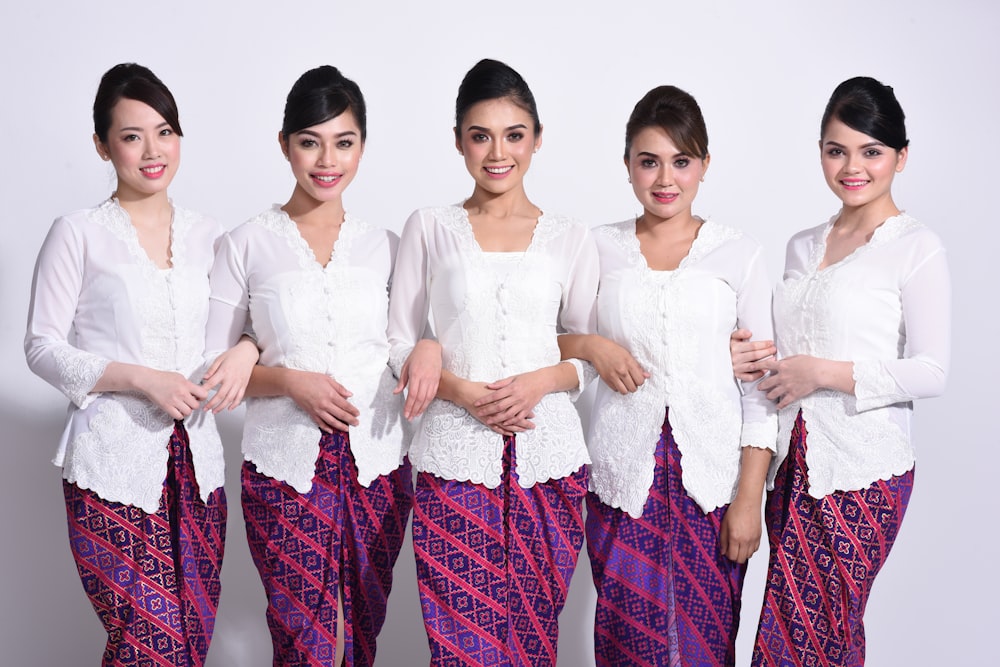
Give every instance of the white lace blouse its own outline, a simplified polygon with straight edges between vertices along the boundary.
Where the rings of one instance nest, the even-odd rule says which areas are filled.
[[[260,347],[260,364],[323,373],[337,380],[354,395],[349,399],[359,411],[359,425],[350,429],[350,444],[361,484],[368,486],[372,480],[399,467],[406,449],[409,428],[402,416],[402,397],[391,394],[396,382],[387,364],[389,347],[386,335],[388,290],[398,238],[390,231],[375,228],[347,214],[328,263],[321,265],[289,216],[276,205],[229,232],[223,239],[212,274],[211,314],[208,329],[208,348],[213,355],[231,346],[244,331],[253,336]],[[260,473],[285,482],[303,494],[311,489],[322,433],[309,416],[289,396],[248,398],[242,446],[244,456]]]
[[[826,250],[826,240],[836,216],[825,224],[797,233],[788,243],[784,278],[775,291],[774,316],[779,356],[804,354],[826,359],[852,361],[856,395],[821,389],[779,411],[778,455],[772,464],[772,475],[787,454],[791,431],[800,408],[808,431],[809,494],[817,499],[833,492],[863,489],[878,480],[907,472],[915,463],[909,428],[913,399],[938,395],[944,390],[950,354],[950,283],[945,251],[935,233],[904,213],[886,220],[875,232],[871,240],[844,259],[824,269],[818,269]]]
[[[432,328],[442,346],[444,367],[459,377],[479,382],[489,382],[559,363],[558,332],[589,333],[596,329],[594,303],[599,274],[598,255],[589,229],[562,216],[545,214],[538,219],[530,245],[513,267],[509,262],[490,261],[477,243],[463,206],[419,209],[409,217],[402,234],[390,304],[389,333],[391,347],[390,363],[397,375],[410,351],[426,330],[430,314]],[[476,483],[495,489],[501,483],[503,439],[454,403],[436,398],[426,412],[408,453],[415,468],[443,478]],[[545,395],[535,409],[535,429],[518,434],[516,468],[521,486],[526,487],[570,474],[589,461],[580,422],[568,391]]]
[[[601,262],[601,280],[598,301],[598,332],[627,349],[652,376],[634,393],[621,395],[600,381],[588,438],[592,458],[591,487],[605,503],[640,518],[653,481],[655,450],[667,406],[675,440],[682,455],[682,481],[687,492],[706,513],[732,501],[739,481],[741,445],[774,449],[777,424],[773,403],[750,385],[742,396],[734,378],[728,340],[735,327],[749,327],[761,339],[771,338],[770,287],[759,244],[733,228],[709,220],[703,223],[689,252],[674,271],[654,271],[648,267],[636,236],[635,219],[599,227],[594,231]]]
[[[181,373],[195,383],[201,380],[209,292],[208,277],[221,226],[195,213],[174,207],[171,231],[172,268],[159,269],[143,250],[126,211],[111,199],[96,207],[57,218],[43,244],[36,264],[25,342],[26,357],[31,370],[64,393],[71,402],[67,422],[53,463],[63,467],[63,478],[110,501],[136,506],[149,513],[157,512],[167,468],[168,442],[174,426],[173,419],[141,394],[122,392],[96,393],[92,391],[111,360]],[[197,410],[185,420],[200,494],[203,499],[224,483],[223,451],[212,414]]]

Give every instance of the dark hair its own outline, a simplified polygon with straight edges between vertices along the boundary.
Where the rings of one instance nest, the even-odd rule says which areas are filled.
[[[292,87],[286,99],[281,133],[285,138],[308,127],[323,123],[336,117],[349,110],[359,126],[362,143],[366,138],[366,106],[361,90],[355,82],[347,78],[334,66],[324,65],[310,70],[301,75]]]
[[[650,90],[635,106],[626,125],[625,147],[624,158],[628,160],[632,142],[638,133],[647,128],[659,128],[666,132],[679,149],[686,154],[703,160],[708,157],[708,137],[705,122],[700,108],[694,97],[685,91],[674,86],[664,85]]]
[[[178,136],[183,136],[177,106],[172,94],[162,81],[148,68],[134,63],[122,63],[111,68],[102,77],[95,98],[93,108],[94,131],[100,141],[106,144],[112,120],[112,112],[116,104],[123,98],[135,100],[146,104],[158,113]]]
[[[534,97],[528,85],[519,73],[504,63],[490,59],[482,59],[467,72],[460,85],[456,100],[455,123],[456,136],[460,135],[462,122],[470,108],[480,102],[498,99],[507,99],[530,115],[533,121],[533,127],[536,137],[541,131],[541,125]]]
[[[826,107],[821,124],[821,139],[832,119],[839,120],[852,129],[869,136],[898,151],[908,146],[909,141],[906,135],[905,122],[905,115],[891,87],[883,84],[872,77],[855,77],[840,84],[833,93]]]

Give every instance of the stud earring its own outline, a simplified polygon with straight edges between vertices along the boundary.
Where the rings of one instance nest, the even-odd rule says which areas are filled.
[[[627,177],[627,182],[630,184],[632,184],[632,180],[630,176],[628,179]]]

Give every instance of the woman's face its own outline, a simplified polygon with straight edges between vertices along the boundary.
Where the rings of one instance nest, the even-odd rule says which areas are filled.
[[[317,202],[323,202],[339,199],[356,174],[364,148],[359,127],[352,112],[347,110],[334,118],[291,134],[286,138],[279,133],[279,139],[282,149],[289,161],[297,183],[296,188]]]
[[[907,148],[898,151],[867,135],[851,128],[838,119],[832,119],[828,123],[820,143],[822,168],[829,187],[842,202],[845,207],[856,208],[873,204],[891,203],[891,186],[895,174],[903,170],[907,156]]]
[[[107,142],[103,144],[95,134],[94,140],[97,150],[103,159],[111,161],[117,173],[117,194],[120,199],[131,199],[142,198],[166,191],[179,166],[180,156],[180,137],[158,112],[148,105],[137,100],[122,98],[113,106]]]
[[[690,216],[693,202],[698,192],[699,185],[708,167],[709,160],[692,156],[679,149],[666,131],[658,127],[647,127],[638,132],[632,140],[629,157],[626,163],[635,196],[644,207],[644,215],[660,220],[670,220],[679,216]]]
[[[530,114],[506,97],[479,102],[468,109],[462,121],[462,127],[456,129],[456,146],[465,159],[466,167],[474,179],[478,188],[492,194],[501,194],[522,187],[524,174],[530,166],[533,153],[541,146],[541,136],[534,133],[534,121]]]

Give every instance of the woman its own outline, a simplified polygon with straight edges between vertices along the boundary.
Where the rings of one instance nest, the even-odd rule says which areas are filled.
[[[770,373],[758,386],[779,408],[780,436],[774,483],[765,511],[771,549],[765,596],[752,664],[862,666],[865,656],[863,615],[873,580],[885,561],[901,523],[912,488],[914,458],[909,429],[912,400],[942,393],[949,361],[949,276],[945,253],[935,234],[896,207],[891,191],[894,176],[903,170],[909,153],[903,114],[891,88],[865,76],[844,81],[833,93],[821,122],[821,161],[827,184],[841,201],[841,210],[827,223],[796,234],[788,243],[784,276],[775,293],[774,317],[779,357],[749,366]]]
[[[275,665],[340,665],[372,665],[392,582],[392,569],[401,547],[412,500],[410,469],[403,459],[408,437],[401,396],[388,366],[387,307],[397,236],[346,213],[342,196],[357,172],[366,137],[366,107],[360,88],[330,65],[303,73],[288,94],[278,142],[296,180],[290,199],[250,219],[225,237],[212,274],[212,311],[209,326],[209,347],[223,348],[244,331],[250,332],[260,348],[260,364],[253,371],[243,438],[242,500],[250,549],[268,596],[267,618],[272,637]],[[435,391],[440,362],[425,375],[434,379],[420,405],[412,382],[407,415],[418,415]]]
[[[773,407],[760,392],[743,393],[733,382],[728,337],[737,325],[770,330],[770,288],[759,244],[734,228],[692,215],[692,206],[709,164],[708,139],[702,112],[693,97],[674,86],[662,86],[649,91],[636,105],[627,123],[624,160],[636,198],[644,206],[641,216],[595,230],[602,271],[598,306],[598,336],[565,336],[560,339],[565,353],[592,361],[604,381],[598,388],[588,442],[593,460],[588,501],[587,542],[598,598],[595,622],[595,651],[597,665],[733,665],[743,580],[747,561],[760,544],[762,489],[774,446],[776,423]]]
[[[211,638],[219,596],[226,516],[222,449],[212,412],[238,404],[257,353],[249,343],[219,358],[207,376],[202,375],[209,288],[208,278],[221,228],[215,222],[173,205],[166,192],[179,167],[181,128],[173,95],[149,69],[135,64],[119,64],[104,74],[93,106],[97,154],[114,166],[118,185],[109,198],[97,206],[56,219],[40,251],[35,272],[25,345],[30,369],[68,396],[72,404],[54,463],[62,467],[71,546],[83,584],[108,634],[102,665],[203,665]],[[200,410],[211,389],[217,394]]]
[[[523,179],[541,142],[541,128],[533,95],[521,75],[503,63],[483,59],[466,74],[457,96],[455,140],[475,185],[471,196],[460,205],[417,210],[408,220],[402,234],[390,306],[391,364],[399,370],[431,320],[445,361],[437,399],[430,404],[410,449],[410,459],[418,471],[413,530],[419,589],[433,664],[555,665],[559,615],[583,540],[582,509],[588,461],[581,426],[569,395],[580,387],[579,363],[560,363],[557,329],[584,334],[593,328],[593,304],[598,276],[596,251],[588,229],[564,217],[542,212],[525,194]]]

